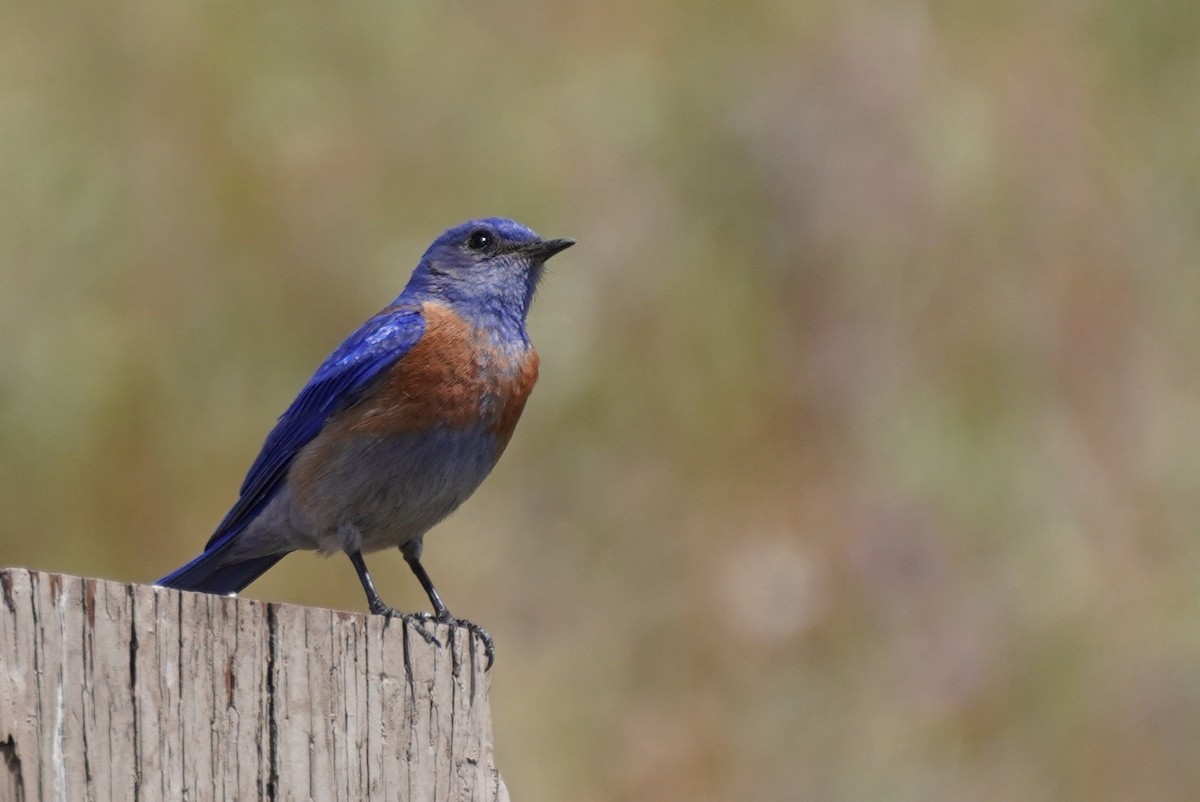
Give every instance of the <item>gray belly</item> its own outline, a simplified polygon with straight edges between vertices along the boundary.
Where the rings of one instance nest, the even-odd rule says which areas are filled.
[[[495,465],[499,455],[495,438],[478,428],[465,430],[448,429],[380,438],[365,437],[345,442],[322,461],[322,470],[303,483],[290,481],[239,538],[239,557],[301,549],[328,552],[361,550],[369,551],[398,546],[423,536],[425,532],[454,511],[480,484]]]

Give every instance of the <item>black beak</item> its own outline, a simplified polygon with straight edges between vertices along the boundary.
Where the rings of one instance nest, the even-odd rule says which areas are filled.
[[[522,250],[534,261],[542,262],[576,243],[571,239],[553,239],[551,240],[542,240],[523,246]]]

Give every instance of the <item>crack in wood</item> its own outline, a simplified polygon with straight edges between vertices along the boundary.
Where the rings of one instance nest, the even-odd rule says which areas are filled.
[[[0,788],[9,788],[15,790],[15,802],[25,802],[25,786],[21,758],[14,738],[11,734],[6,740],[0,742],[0,756],[3,760],[3,766],[8,775],[5,781],[0,784]]]
[[[268,765],[269,774],[268,778],[266,799],[272,802],[277,799],[279,779],[278,748],[278,720],[276,684],[277,678],[277,656],[278,652],[276,612],[274,604],[268,604],[266,613],[267,631],[267,655],[266,678],[268,709],[267,713],[269,732]]]

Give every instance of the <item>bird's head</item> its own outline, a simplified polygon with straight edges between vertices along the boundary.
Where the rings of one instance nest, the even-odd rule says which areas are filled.
[[[445,302],[465,317],[479,321],[490,320],[496,317],[511,318],[522,324],[543,271],[545,260],[575,243],[568,239],[543,239],[527,227],[508,219],[486,218],[467,222],[446,231],[436,239],[424,254],[404,294],[412,298]]]

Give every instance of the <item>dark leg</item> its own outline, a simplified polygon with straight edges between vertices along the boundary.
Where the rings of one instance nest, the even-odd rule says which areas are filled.
[[[434,609],[434,617],[441,622],[449,622],[452,618],[441,599],[428,574],[416,556],[410,557],[406,552],[405,559],[428,596]]]
[[[360,551],[356,551],[347,554],[354,566],[367,597],[370,613],[378,615],[399,618],[412,625],[429,644],[441,645],[434,635],[427,631],[424,627],[425,616],[411,613],[402,613],[390,607],[384,603],[376,591]]]
[[[416,541],[416,547],[409,544],[400,548],[406,561],[428,596],[434,609],[434,614],[428,617],[440,623],[448,624],[453,627],[466,629],[478,637],[484,643],[487,660],[485,671],[491,668],[494,661],[495,652],[493,639],[483,628],[467,620],[453,617],[442,601],[428,574],[419,561],[420,549],[420,542]]]

